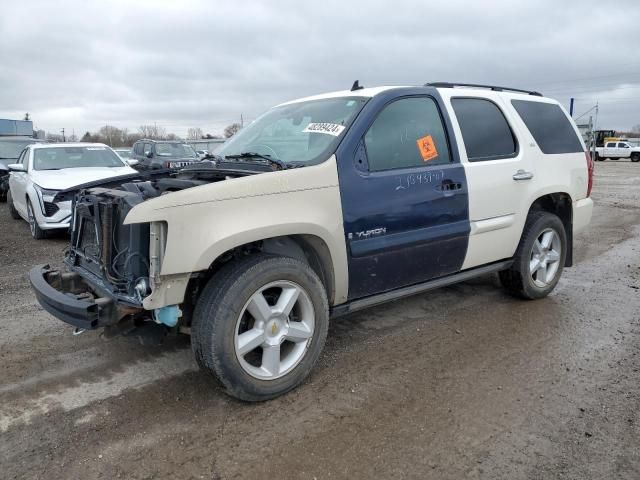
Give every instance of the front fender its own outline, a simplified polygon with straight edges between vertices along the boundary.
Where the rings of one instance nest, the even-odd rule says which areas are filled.
[[[165,220],[167,224],[167,241],[160,275],[176,275],[206,270],[216,259],[229,250],[248,243],[280,236],[305,234],[320,237],[328,247],[334,272],[335,303],[346,302],[348,287],[347,255],[335,156],[320,165],[256,175],[201,186],[162,196],[134,207],[125,220],[126,224]]]

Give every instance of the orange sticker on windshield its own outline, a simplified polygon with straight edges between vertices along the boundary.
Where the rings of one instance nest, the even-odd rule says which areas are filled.
[[[426,136],[418,139],[417,144],[419,150],[422,157],[425,162],[433,159],[438,156],[438,153],[434,142],[431,135]]]

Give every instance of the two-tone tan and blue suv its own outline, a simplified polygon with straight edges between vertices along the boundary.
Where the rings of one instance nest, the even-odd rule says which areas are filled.
[[[232,396],[251,401],[270,399],[301,384],[320,356],[331,317],[497,271],[507,292],[525,299],[540,299],[553,291],[564,268],[573,264],[573,235],[588,225],[591,217],[592,163],[574,123],[559,103],[534,92],[488,86],[439,83],[416,87],[361,88],[357,83],[349,90],[299,99],[272,108],[224,144],[216,157],[173,172],[147,172],[85,187],[76,195],[70,247],[65,257],[66,273],[40,265],[29,273],[41,306],[60,319],[80,329],[108,328],[116,331],[151,321],[190,335],[194,353],[199,365],[216,376]]]

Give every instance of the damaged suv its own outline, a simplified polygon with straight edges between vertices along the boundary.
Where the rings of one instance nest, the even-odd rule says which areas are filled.
[[[83,186],[79,191],[61,192],[75,198],[70,249],[65,253],[66,272],[38,265],[29,274],[39,302],[47,311],[77,328],[121,330],[152,320],[173,331],[188,333],[198,365],[216,375],[231,396],[250,401],[270,399],[300,385],[318,359],[326,339],[329,318],[496,271],[508,293],[527,299],[543,298],[555,288],[564,267],[572,264],[573,235],[589,223],[591,214],[592,163],[572,120],[557,102],[533,92],[479,85],[430,84],[420,87],[361,88],[357,83],[350,90],[296,100],[270,109],[222,146],[217,156],[179,170],[151,171]]]

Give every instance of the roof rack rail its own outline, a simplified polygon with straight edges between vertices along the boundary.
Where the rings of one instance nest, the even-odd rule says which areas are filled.
[[[431,82],[424,85],[439,88],[469,87],[476,88],[482,88],[489,89],[493,91],[509,91],[529,94],[530,95],[538,96],[542,97],[543,95],[539,92],[507,87],[498,86],[492,85],[474,84],[468,83],[446,82]]]

